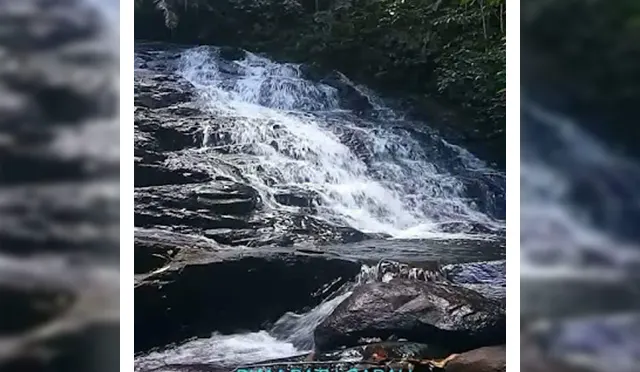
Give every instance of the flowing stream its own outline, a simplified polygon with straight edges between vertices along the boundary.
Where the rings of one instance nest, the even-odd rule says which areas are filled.
[[[260,194],[263,208],[271,215],[289,215],[298,208],[281,202],[277,196],[282,190],[290,190],[301,198],[310,200],[316,217],[332,225],[347,226],[363,232],[393,239],[398,243],[379,246],[390,250],[386,258],[394,258],[404,246],[406,253],[420,259],[425,239],[447,241],[502,241],[504,234],[504,212],[505,174],[488,166],[462,147],[447,142],[425,123],[410,120],[386,105],[383,100],[365,87],[356,85],[340,74],[336,75],[341,84],[317,82],[308,77],[304,66],[277,62],[248,52],[243,57],[232,60],[221,58],[219,48],[203,46],[167,51],[163,49],[154,50],[158,61],[136,59],[136,68],[141,70],[151,65],[167,65],[195,88],[199,107],[205,107],[215,120],[204,124],[204,138],[201,148],[181,152],[181,156],[196,159],[199,168],[250,186]],[[192,340],[136,357],[136,368],[146,370],[168,364],[209,363],[223,367],[298,354],[313,348],[313,329],[350,293],[344,290],[305,314],[286,313],[270,329],[234,335],[213,334],[210,338]],[[498,245],[483,251],[481,244],[469,249],[482,260],[492,258],[505,247]],[[344,91],[367,102],[364,109],[351,107]],[[221,160],[241,171],[225,173],[218,165]],[[369,249],[363,244],[334,248],[342,251]],[[463,248],[453,259],[463,260],[466,252]],[[166,53],[177,53],[177,57],[162,59]]]
[[[640,217],[640,167],[630,160],[617,156],[614,151],[582,130],[579,124],[565,117],[548,111],[526,98],[523,102],[521,160],[521,311],[524,318],[542,318],[550,321],[543,334],[550,353],[597,370],[635,371],[640,362],[640,339],[637,332],[640,322],[640,281],[637,272],[640,262],[639,234],[637,228]]]
[[[203,148],[218,148],[218,152],[201,152],[202,163],[207,163],[210,157],[222,157],[241,169],[241,178],[236,175],[226,175],[247,183],[260,192],[267,206],[275,211],[287,209],[272,197],[279,189],[290,188],[314,198],[318,216],[324,220],[347,225],[364,232],[386,234],[396,238],[480,238],[503,231],[504,175],[487,167],[484,163],[463,149],[448,143],[423,124],[421,132],[417,124],[409,122],[383,105],[363,88],[354,87],[373,104],[370,115],[356,115],[353,111],[342,108],[337,88],[305,79],[300,65],[277,63],[250,53],[242,60],[230,62],[216,58],[216,50],[208,47],[189,49],[182,54],[178,67],[181,75],[195,86],[203,103],[219,118],[215,127],[206,127]]]

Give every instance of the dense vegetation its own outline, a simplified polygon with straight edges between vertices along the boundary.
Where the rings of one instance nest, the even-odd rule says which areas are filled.
[[[189,0],[136,0],[136,38],[236,46],[268,53],[277,58],[310,63],[326,69],[337,69],[357,80],[389,94],[409,98],[429,116],[449,123],[468,140],[481,140],[486,147],[492,139],[497,150],[497,161],[504,157],[505,99],[505,0]]]
[[[599,136],[618,147],[629,155],[640,157],[640,148],[636,145],[640,134],[640,128],[637,124],[640,98],[640,0],[525,0],[522,4],[521,32],[522,38],[522,73],[523,83],[527,90],[535,92],[536,99],[544,99],[546,104],[577,118]]]

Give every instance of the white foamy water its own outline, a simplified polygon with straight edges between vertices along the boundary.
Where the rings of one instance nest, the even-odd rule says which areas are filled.
[[[310,352],[314,349],[313,333],[316,327],[321,323],[344,301],[350,296],[355,286],[378,281],[388,282],[393,277],[406,277],[425,281],[425,274],[432,280],[430,275],[419,269],[411,269],[406,265],[391,261],[382,261],[376,266],[363,265],[355,281],[335,293],[329,298],[309,311],[301,314],[288,312],[275,322],[268,332],[264,331],[230,335],[213,334],[210,338],[203,338],[191,340],[179,345],[141,355],[136,358],[136,370],[149,370],[165,365],[206,364],[235,368],[239,365],[287,357]]]
[[[363,232],[384,233],[399,238],[484,238],[486,234],[468,233],[472,226],[480,226],[486,231],[498,232],[504,230],[504,222],[492,217],[468,197],[465,176],[481,184],[490,171],[482,162],[463,149],[448,144],[433,134],[426,135],[435,146],[423,143],[398,127],[402,122],[365,120],[341,108],[337,90],[331,86],[305,81],[299,65],[279,64],[249,53],[243,60],[232,62],[219,60],[213,48],[201,47],[184,52],[180,62],[180,73],[197,88],[202,103],[218,118],[214,127],[206,127],[204,147],[244,155],[242,162],[233,163],[252,186],[259,191],[268,208],[286,210],[272,198],[277,189],[295,187],[316,195],[318,216],[328,221],[353,227]],[[466,172],[464,177],[451,173],[446,161],[461,163]],[[491,190],[482,196],[493,203],[502,205],[504,197]],[[224,156],[215,152],[202,152],[202,162],[207,163],[207,157]],[[443,159],[449,156],[451,160],[436,162],[435,158]]]
[[[260,331],[245,334],[227,335],[214,334],[210,338],[190,340],[178,346],[164,350],[149,353],[136,359],[135,366],[136,371],[142,370],[146,371],[169,364],[192,364],[205,363],[232,369],[239,365],[295,355],[300,352],[288,341],[281,341],[270,335],[265,331]]]
[[[336,307],[352,294],[348,287],[344,289],[311,310],[300,314],[288,312],[275,322],[268,332],[264,331],[230,335],[213,334],[210,338],[204,338],[194,339],[178,345],[141,355],[136,358],[136,371],[147,371],[164,365],[201,364],[208,364],[233,368],[242,365],[273,359],[288,357],[312,351],[314,347],[313,333],[316,327],[334,311]],[[378,280],[376,268],[363,266],[361,273],[356,281],[361,284]]]
[[[640,168],[615,155],[603,145],[580,130],[575,123],[530,104],[527,108],[529,117],[523,121],[523,127],[539,134],[538,138],[523,136],[521,166],[521,272],[524,277],[530,277],[555,275],[571,277],[582,276],[587,277],[593,273],[606,278],[605,270],[611,275],[623,274],[628,268],[636,267],[640,262],[640,248],[636,243],[615,232],[616,225],[632,222],[625,219],[624,208],[638,204],[640,194],[634,184],[640,174]],[[583,188],[590,191],[588,199],[581,201],[576,196]],[[599,212],[597,217],[593,217],[593,209]]]
[[[313,333],[316,327],[329,316],[338,305],[351,295],[351,292],[346,292],[320,304],[312,310],[304,314],[287,313],[275,323],[270,332],[279,338],[291,343],[300,350],[309,351],[313,350],[314,343],[313,338]]]
[[[162,366],[173,364],[177,365],[190,364],[209,364],[224,367],[235,368],[239,365],[246,365],[251,363],[294,356],[313,350],[313,331],[339,304],[352,293],[348,291],[324,302],[306,313],[298,314],[290,312],[283,315],[268,332],[264,331],[227,335],[214,334],[209,338],[200,338],[191,340],[176,346],[172,346],[165,349],[151,352],[136,358],[136,371],[146,371]]]

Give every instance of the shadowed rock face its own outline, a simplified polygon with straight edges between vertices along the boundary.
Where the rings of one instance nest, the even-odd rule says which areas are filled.
[[[181,232],[202,234],[222,244],[234,246],[264,246],[269,245],[290,246],[297,242],[351,242],[364,240],[369,235],[349,227],[330,224],[313,215],[316,195],[285,185],[273,196],[278,203],[300,209],[289,215],[273,215],[264,210],[258,192],[249,185],[236,163],[251,160],[239,157],[228,148],[228,138],[231,134],[221,129],[221,123],[247,119],[219,116],[202,110],[190,84],[175,72],[175,56],[164,49],[164,57],[159,57],[144,45],[140,45],[136,55],[142,68],[137,70],[134,87],[135,105],[134,146],[135,161],[135,207],[134,222],[136,226],[148,228],[163,226]],[[220,156],[204,162],[200,153],[206,137],[206,145],[214,147]],[[205,136],[204,126],[212,128]]]
[[[208,337],[215,331],[226,333],[241,330],[258,330],[266,323],[273,322],[288,311],[298,311],[315,306],[359,273],[360,263],[325,254],[310,254],[273,248],[262,248],[258,251],[250,248],[240,248],[229,250],[206,238],[156,230],[137,229],[136,234],[136,270],[151,272],[138,276],[135,292],[136,300],[135,314],[136,334],[135,345],[136,351],[144,351],[153,347],[181,341],[194,336]],[[164,261],[156,257],[165,255]]]
[[[498,302],[488,299],[474,291],[447,284],[400,279],[396,279],[386,283],[373,283],[357,287],[349,298],[339,305],[336,309],[314,332],[315,343],[317,350],[330,350],[341,346],[358,344],[360,339],[379,337],[383,339],[393,336],[411,341],[428,343],[437,340],[439,345],[457,352],[489,345],[499,345],[505,342],[505,314]]]
[[[0,169],[0,335],[0,371],[116,371],[119,363],[119,276],[117,267],[119,258],[119,128],[117,118],[118,63],[116,25],[108,24],[94,6],[79,0],[0,1]]]

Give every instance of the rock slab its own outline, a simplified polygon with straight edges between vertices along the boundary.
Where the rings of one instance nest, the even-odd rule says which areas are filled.
[[[506,331],[504,310],[498,302],[487,298],[476,292],[465,288],[449,284],[426,282],[403,279],[395,279],[387,283],[377,282],[364,285],[355,289],[351,296],[338,306],[331,315],[316,328],[314,335],[316,348],[321,351],[360,344],[366,339],[375,337],[385,339],[392,337],[403,338],[413,342],[441,345],[455,352],[465,351],[484,346],[504,344]]]

